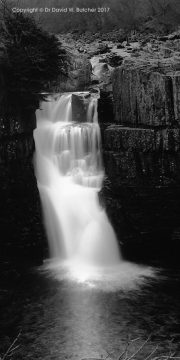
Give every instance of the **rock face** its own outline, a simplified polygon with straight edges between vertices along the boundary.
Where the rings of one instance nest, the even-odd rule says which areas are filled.
[[[0,122],[0,194],[1,201],[0,214],[1,247],[0,245],[0,263],[11,262],[20,267],[24,265],[41,264],[43,257],[43,252],[45,235],[42,226],[40,203],[39,195],[33,169],[32,158],[34,150],[33,131],[35,124],[35,113],[30,111],[25,114],[18,116],[5,119],[1,117]]]
[[[87,114],[88,107],[90,100],[91,96],[89,92],[80,94],[82,93],[75,94],[77,93],[72,94],[72,117],[74,122],[84,122],[86,118]]]
[[[134,63],[130,61],[125,63],[122,67],[116,69],[113,73],[113,87],[115,110],[115,121],[120,124],[138,127],[139,125],[147,127],[164,126],[176,126],[179,124],[180,102],[180,71],[173,71],[163,63],[160,65],[156,62],[152,64],[137,62]]]
[[[100,116],[103,137],[104,163],[107,176],[102,191],[105,201],[106,208],[121,243],[125,255],[130,258],[143,260],[152,259],[158,262],[160,258],[172,258],[174,262],[180,240],[180,107],[180,71],[169,71],[169,67],[160,64],[159,69],[148,62],[137,62],[127,61],[120,67],[115,69],[112,76],[114,113],[114,120],[111,125]]]

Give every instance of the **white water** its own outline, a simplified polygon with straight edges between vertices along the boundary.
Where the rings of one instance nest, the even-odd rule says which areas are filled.
[[[49,98],[49,101],[42,103],[41,110],[37,110],[37,128],[34,134],[36,146],[35,164],[35,168],[43,209],[46,229],[48,237],[51,258],[55,258],[62,261],[66,260],[77,263],[100,266],[116,264],[120,263],[120,255],[116,239],[115,234],[103,208],[99,205],[98,192],[101,187],[104,174],[101,155],[101,142],[100,131],[98,123],[97,106],[97,100],[92,98],[87,105],[86,117],[82,123],[73,123],[72,104],[71,106],[72,94],[66,94],[58,98]]]

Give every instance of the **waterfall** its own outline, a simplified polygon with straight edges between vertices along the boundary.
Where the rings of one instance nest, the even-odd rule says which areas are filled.
[[[35,158],[35,170],[41,199],[51,258],[70,261],[75,259],[79,262],[98,265],[110,265],[119,263],[120,259],[120,255],[115,234],[104,210],[99,204],[98,193],[101,188],[104,175],[101,150],[101,137],[98,122],[97,99],[82,93],[81,94],[75,93],[49,97],[47,101],[42,103],[40,108],[37,112],[37,128],[34,133],[36,149]],[[73,101],[75,101],[75,113],[73,107]],[[77,115],[81,118],[77,123]],[[77,113],[78,105],[80,114]]]

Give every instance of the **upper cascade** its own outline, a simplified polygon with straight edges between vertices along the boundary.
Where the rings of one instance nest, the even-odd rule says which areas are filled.
[[[37,113],[38,125],[41,129],[39,132],[39,139],[37,145],[40,153],[51,159],[55,166],[57,171],[59,171],[61,176],[68,176],[72,178],[74,182],[86,186],[95,187],[100,188],[104,176],[103,171],[101,151],[101,137],[98,122],[97,99],[80,93],[73,94],[65,94],[58,98],[49,98],[48,101],[42,104],[42,108]],[[81,120],[80,122],[76,122],[78,116]]]

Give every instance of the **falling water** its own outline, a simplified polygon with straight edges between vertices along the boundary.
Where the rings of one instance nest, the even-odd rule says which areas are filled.
[[[119,251],[115,235],[104,209],[100,206],[98,198],[98,193],[101,187],[104,175],[101,153],[101,138],[98,122],[97,103],[97,99],[91,97],[86,103],[86,111],[83,122],[73,122],[72,99],[72,94],[65,94],[58,98],[49,98],[47,102],[42,103],[41,109],[37,111],[37,128],[34,135],[36,144],[35,167],[39,190],[42,202],[46,229],[48,237],[51,258],[73,260],[85,263],[98,265],[109,265],[118,263],[120,259]]]

